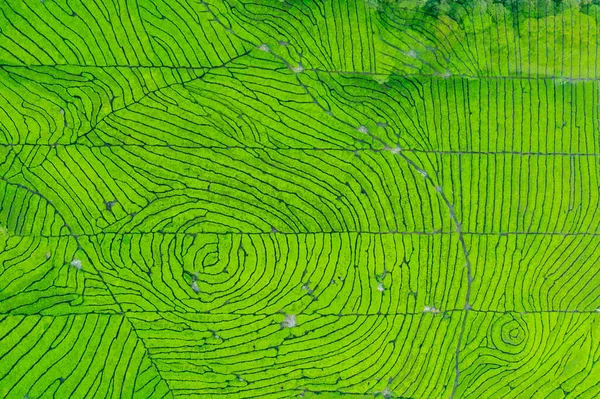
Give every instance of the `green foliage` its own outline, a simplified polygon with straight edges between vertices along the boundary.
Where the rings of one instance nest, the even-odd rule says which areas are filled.
[[[563,398],[593,399],[600,396],[600,273],[600,167],[598,60],[600,5],[590,1],[224,0],[186,1],[0,0],[0,397],[11,398]]]
[[[421,8],[406,8],[399,2],[386,3],[380,8],[376,25],[375,43],[380,50],[378,72],[403,74],[412,73],[465,75],[470,76],[536,76],[595,77],[599,28],[597,6],[592,4],[581,5],[543,0],[539,2],[518,1],[505,3],[485,1],[461,2],[431,1]]]

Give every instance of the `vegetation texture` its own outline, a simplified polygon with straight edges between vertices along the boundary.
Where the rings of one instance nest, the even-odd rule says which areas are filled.
[[[600,398],[600,7],[595,1],[265,0],[0,0],[0,397],[5,398],[419,398]]]

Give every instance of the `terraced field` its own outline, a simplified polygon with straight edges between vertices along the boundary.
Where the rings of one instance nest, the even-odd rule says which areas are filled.
[[[600,6],[594,1],[506,0],[434,1],[426,0],[0,0],[0,397],[5,398],[457,398],[600,398]]]

